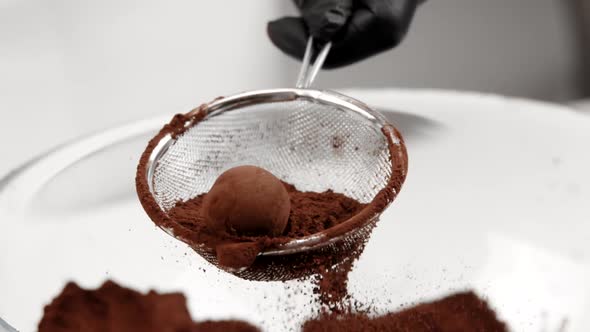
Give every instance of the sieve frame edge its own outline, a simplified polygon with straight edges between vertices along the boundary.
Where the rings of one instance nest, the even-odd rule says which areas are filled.
[[[292,101],[299,99],[303,99],[314,102],[319,102],[353,111],[380,128],[393,127],[394,131],[388,130],[382,132],[388,142],[401,148],[398,152],[404,154],[407,161],[403,139],[399,133],[386,119],[382,114],[360,101],[348,96],[332,90],[325,90],[290,88],[255,90],[215,99],[211,102],[184,114],[186,121],[184,125],[186,129],[194,124],[194,118],[201,116],[205,119],[219,115],[232,110],[248,106],[265,103]],[[333,234],[336,229],[332,229],[331,235],[324,231],[301,238],[295,239],[275,247],[265,249],[258,254],[262,256],[269,256],[293,254],[314,250],[339,241],[354,232],[375,223],[385,209],[390,203],[378,211],[366,208],[354,217],[335,227],[341,230],[338,234]],[[153,177],[157,162],[174,142],[175,135],[171,132],[161,137],[149,155],[145,170],[146,180],[150,193],[154,194]],[[190,241],[174,231],[170,232],[161,225],[157,225],[169,234],[191,246]],[[346,229],[345,225],[361,218],[365,221],[356,228]],[[167,214],[166,210],[156,202],[162,213]],[[394,197],[398,195],[398,190],[394,190]],[[405,178],[403,173],[402,183]],[[390,145],[390,154],[392,153]]]
[[[250,91],[241,93],[227,97],[217,99],[210,103],[207,108],[208,112],[207,116],[215,116],[224,112],[239,108],[263,103],[293,101],[297,99],[303,99],[315,102],[320,101],[327,104],[348,109],[354,111],[375,124],[383,126],[388,123],[385,117],[362,102],[348,96],[332,90],[301,89],[297,88],[281,88],[279,89],[270,89]],[[187,115],[192,115],[190,111]]]

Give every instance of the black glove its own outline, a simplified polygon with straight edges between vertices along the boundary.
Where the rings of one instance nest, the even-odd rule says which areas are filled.
[[[425,0],[295,0],[303,17],[285,17],[268,23],[268,34],[272,42],[286,54],[302,60],[309,34],[321,42],[332,41],[333,45],[323,68],[335,68],[348,65],[397,46],[404,38],[418,4]]]

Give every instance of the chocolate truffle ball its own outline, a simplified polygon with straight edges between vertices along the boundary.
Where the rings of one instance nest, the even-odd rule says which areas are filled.
[[[243,235],[261,235],[277,236],[283,233],[287,223],[291,207],[289,195],[281,181],[271,173],[261,168],[254,166],[239,166],[228,170],[221,174],[205,197],[203,203],[203,213],[209,227],[217,231],[224,231],[232,234]]]

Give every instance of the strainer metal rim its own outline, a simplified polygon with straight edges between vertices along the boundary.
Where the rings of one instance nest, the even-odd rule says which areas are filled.
[[[272,102],[291,101],[297,99],[304,99],[322,102],[354,111],[376,124],[383,125],[387,122],[384,116],[373,110],[365,104],[355,99],[340,93],[330,90],[301,89],[295,88],[285,88],[281,89],[271,89],[250,91],[215,100],[208,105],[208,116],[214,116],[220,113],[239,107],[243,107],[263,102]]]
[[[250,91],[226,97],[219,98],[206,105],[206,113],[205,118],[217,116],[225,112],[252,105],[264,103],[292,101],[298,99],[305,99],[311,101],[318,102],[347,109],[360,115],[378,128],[384,128],[389,124],[383,115],[358,100],[334,91],[326,90],[291,88],[281,88]],[[351,218],[327,230],[303,237],[291,240],[272,248],[266,248],[259,255],[282,255],[302,252],[333,243],[375,222],[383,210],[376,211],[367,207]],[[154,172],[157,162],[174,142],[173,134],[169,133],[161,138],[150,153],[146,165],[146,181],[153,196],[153,180]],[[382,134],[395,145],[403,144],[403,140],[396,131],[386,130]],[[364,217],[364,222],[352,228],[345,226]],[[186,113],[187,117],[195,116],[203,108],[198,108]],[[180,237],[174,236],[190,245],[195,245]],[[194,124],[190,121],[184,125],[188,128]],[[160,207],[161,212],[165,215],[168,214]],[[169,230],[165,229],[169,235]]]

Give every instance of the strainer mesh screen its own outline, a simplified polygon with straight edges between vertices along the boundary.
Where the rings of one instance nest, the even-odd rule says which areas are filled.
[[[187,130],[175,140],[156,165],[153,178],[154,197],[164,211],[170,210],[178,201],[185,201],[209,190],[218,176],[224,171],[235,166],[249,164],[264,168],[283,180],[296,186],[299,190],[320,192],[331,189],[368,204],[385,185],[391,174],[391,166],[387,142],[379,126],[356,113],[330,105],[304,99],[292,101],[265,103],[241,108],[208,117]]]

